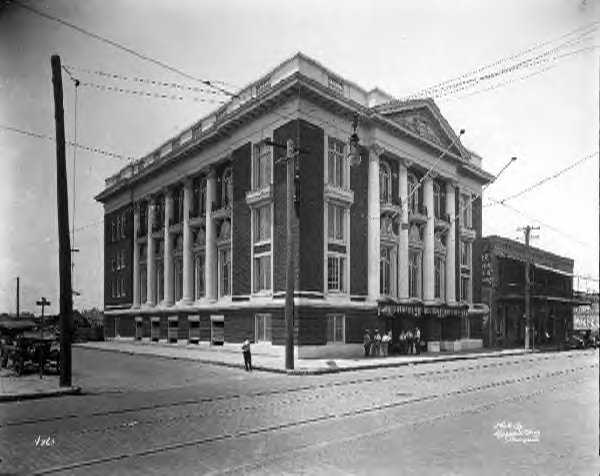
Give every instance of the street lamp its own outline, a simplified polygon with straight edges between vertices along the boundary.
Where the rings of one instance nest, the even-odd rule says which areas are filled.
[[[354,113],[352,122],[353,132],[349,139],[349,150],[348,157],[350,166],[358,166],[361,162],[361,157],[359,151],[359,137],[356,131],[358,123],[358,113]]]

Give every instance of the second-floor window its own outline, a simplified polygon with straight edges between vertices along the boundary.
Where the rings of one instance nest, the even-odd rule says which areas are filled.
[[[414,213],[418,213],[419,209],[419,197],[420,191],[419,182],[416,176],[412,173],[408,175],[408,207],[409,211]]]
[[[392,177],[391,170],[388,163],[384,161],[381,161],[380,166],[380,203],[391,203],[392,199]]]
[[[328,143],[328,160],[327,169],[328,183],[331,185],[342,188],[346,188],[345,171],[346,164],[345,151],[345,145],[343,142],[333,138],[329,138]]]
[[[268,204],[254,208],[254,244],[269,241],[271,238],[271,205],[269,202]]]
[[[409,250],[409,296],[419,298],[421,297],[422,281],[422,254],[420,250]]]
[[[442,299],[444,298],[445,286],[445,259],[441,256],[435,256],[434,261],[434,297]]]
[[[253,173],[252,182],[254,190],[267,186],[271,183],[272,165],[271,147],[263,143],[255,145],[254,150]]]
[[[443,188],[440,183],[434,181],[433,185],[434,201],[434,214],[435,218],[441,219],[445,214],[445,192]]]
[[[224,171],[222,176],[221,193],[221,208],[231,208],[233,201],[233,180],[232,171],[231,167],[227,167]]]
[[[330,241],[345,242],[345,207],[333,203],[329,203],[328,208],[328,237]]]
[[[460,212],[461,226],[468,228],[472,228],[472,206],[471,199],[470,195],[466,194],[460,194],[460,209],[459,207]]]

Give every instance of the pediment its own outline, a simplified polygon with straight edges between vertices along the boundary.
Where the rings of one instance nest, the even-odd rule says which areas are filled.
[[[385,111],[379,111],[383,116],[424,139],[435,144],[444,149],[448,148],[456,138],[456,141],[450,150],[460,157],[467,157],[468,155],[460,142],[437,108],[430,106],[427,102],[417,105],[413,105],[409,107],[394,107]]]

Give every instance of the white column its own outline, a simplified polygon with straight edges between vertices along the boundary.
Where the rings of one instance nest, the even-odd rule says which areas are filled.
[[[187,179],[184,184],[184,196],[183,211],[184,215],[183,220],[183,303],[191,303],[193,300],[193,266],[192,247],[191,232],[189,224],[189,216],[192,209],[193,191],[191,179]]]
[[[371,145],[369,152],[368,189],[368,222],[367,227],[368,249],[368,296],[369,300],[376,300],[380,295],[380,210],[379,169],[379,157],[382,152],[382,147],[375,145]]]
[[[455,276],[456,276],[456,259],[455,255],[456,235],[455,237],[456,226],[455,213],[456,215],[455,196],[455,184],[452,182],[447,182],[446,187],[446,212],[450,217],[450,223],[446,243],[446,277],[445,275],[446,301],[452,303],[456,301]]]
[[[164,240],[164,301],[165,305],[172,305],[174,302],[174,284],[173,247],[172,238],[169,229],[170,222],[173,216],[173,190],[169,187],[165,194],[165,207]]]
[[[424,190],[424,204],[427,209],[427,221],[425,227],[423,262],[423,297],[424,301],[432,301],[434,297],[434,211],[433,180],[430,175],[423,183]]]
[[[402,207],[401,212],[401,217],[399,235],[398,269],[399,285],[399,298],[406,299],[409,297],[409,282],[408,265],[409,245],[408,230],[409,226],[408,219],[408,204],[407,200],[408,194],[408,173],[407,169],[408,163],[404,161],[400,161],[399,172],[399,193]]]
[[[139,308],[140,304],[139,287],[139,256],[138,233],[140,221],[139,203],[134,204],[133,227],[133,308]]]
[[[155,255],[155,241],[152,235],[152,230],[155,218],[155,199],[153,198],[148,201],[147,226],[147,303],[150,307],[156,304],[156,278]]]
[[[212,167],[207,177],[206,192],[206,238],[205,277],[206,298],[210,300],[217,300],[217,264],[218,260],[216,242],[216,227],[214,222],[211,217],[213,203],[216,199],[216,171]]]

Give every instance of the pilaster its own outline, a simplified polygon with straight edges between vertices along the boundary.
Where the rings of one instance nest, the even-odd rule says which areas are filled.
[[[435,229],[434,212],[433,178],[431,174],[423,181],[424,200],[424,204],[427,210],[427,221],[425,226],[423,260],[423,297],[424,301],[432,301],[434,298],[434,235]]]
[[[457,212],[455,204],[455,182],[451,181],[446,183],[446,213],[450,216],[451,220],[446,241],[446,273],[445,278],[446,300],[447,303],[452,303],[456,301],[456,242],[455,232],[456,228],[454,219]]]
[[[156,244],[152,234],[155,217],[156,203],[154,198],[151,198],[148,203],[147,224],[148,224],[147,229],[147,304],[153,307],[156,303],[156,281],[155,248]]]
[[[380,156],[383,152],[382,147],[374,144],[369,147],[368,191],[368,223],[367,230],[368,254],[367,258],[368,268],[368,296],[369,300],[376,300],[380,295],[380,192],[379,180],[380,160]]]
[[[214,301],[217,297],[217,263],[216,226],[211,216],[213,204],[216,200],[216,170],[211,166],[207,177],[206,190],[206,240],[205,277],[206,298]]]
[[[164,239],[164,304],[168,306],[173,305],[174,301],[174,274],[173,251],[173,246],[172,237],[169,229],[173,214],[173,207],[174,203],[173,198],[173,190],[169,187],[165,193],[165,208]]]
[[[192,244],[189,220],[190,213],[192,209],[193,191],[193,187],[191,179],[187,179],[184,183],[183,224],[183,292],[182,301],[185,303],[191,303],[193,300],[193,267]]]
[[[133,284],[133,308],[139,308],[140,304],[139,285],[139,256],[138,233],[140,226],[140,218],[139,203],[134,204],[133,223],[133,274],[132,278]]]

